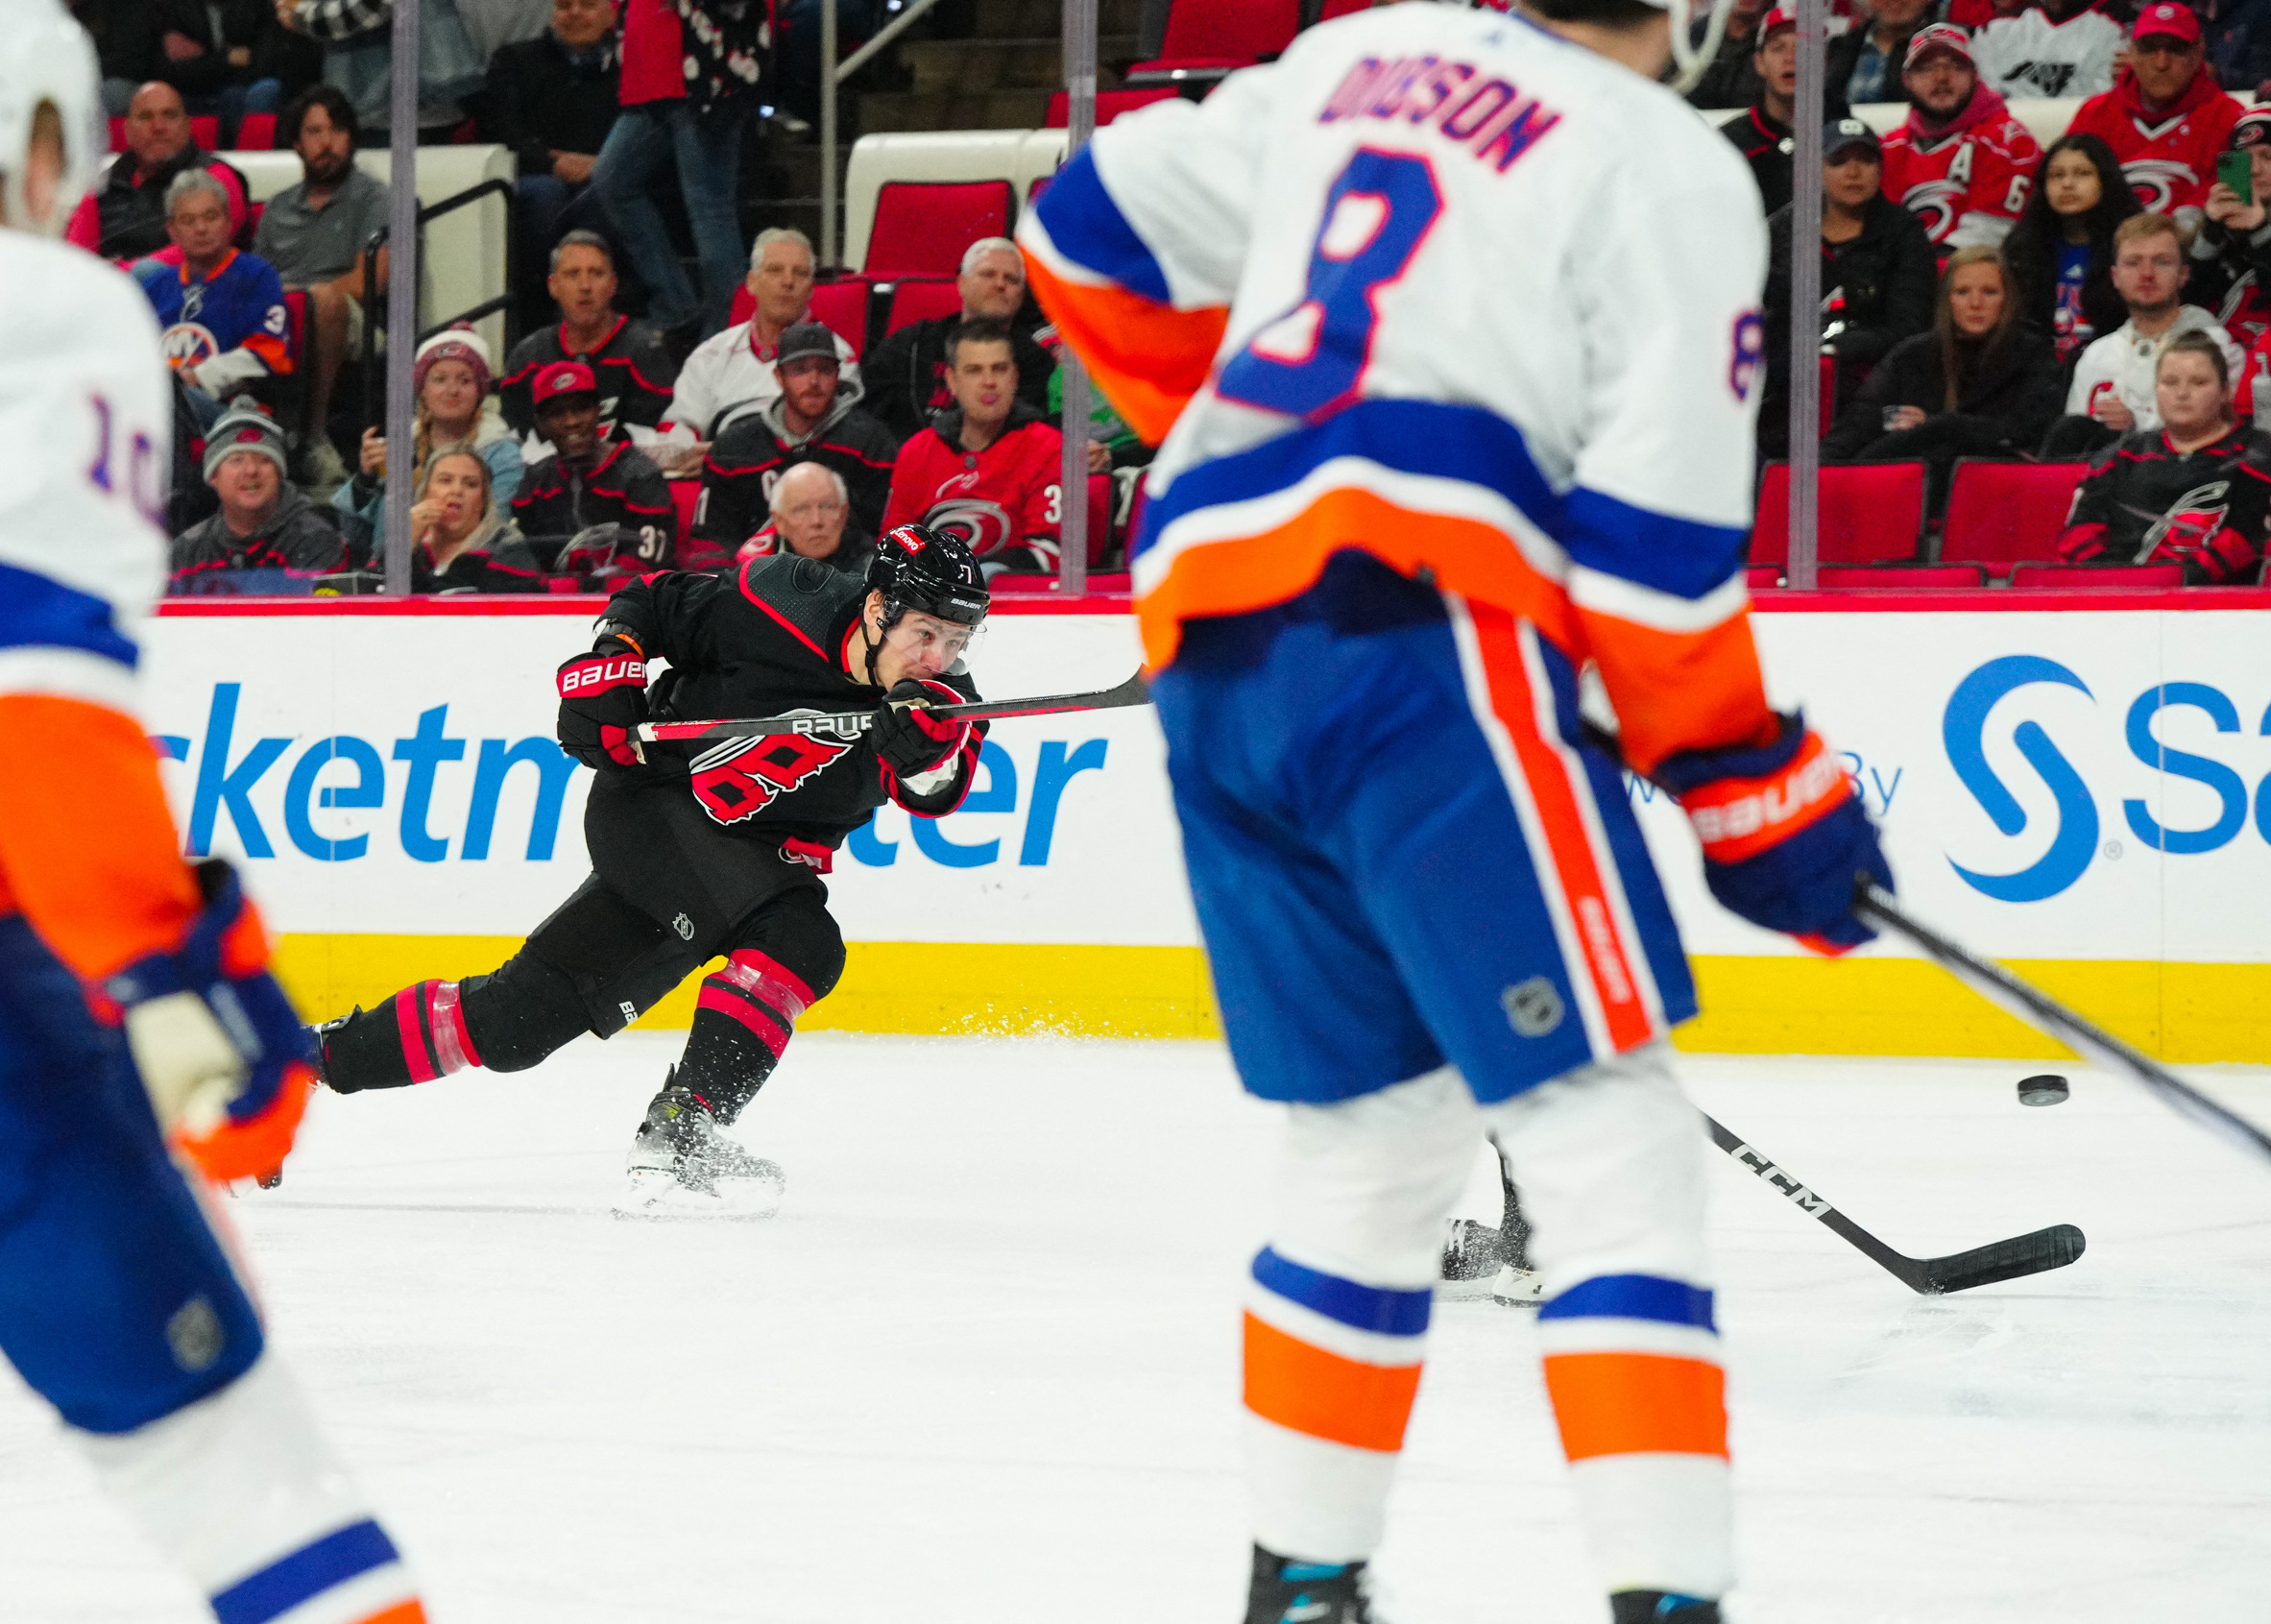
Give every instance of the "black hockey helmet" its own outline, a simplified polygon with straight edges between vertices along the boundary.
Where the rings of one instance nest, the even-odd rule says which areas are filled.
[[[914,522],[892,529],[880,540],[866,571],[867,586],[884,594],[883,629],[887,631],[910,609],[958,625],[977,626],[986,616],[991,599],[975,557],[965,542],[953,533]]]

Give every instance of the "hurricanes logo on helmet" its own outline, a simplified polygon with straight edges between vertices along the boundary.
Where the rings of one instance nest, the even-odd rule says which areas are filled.
[[[999,503],[976,497],[943,500],[931,508],[922,521],[928,526],[959,537],[975,555],[981,556],[1010,545],[1016,530],[1006,510]]]

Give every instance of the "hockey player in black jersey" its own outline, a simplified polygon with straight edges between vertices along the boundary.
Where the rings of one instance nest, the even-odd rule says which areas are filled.
[[[704,980],[685,1054],[646,1110],[630,1157],[630,1209],[769,1210],[782,1186],[780,1171],[715,1131],[737,1117],[778,1063],[798,1017],[836,984],[846,954],[822,884],[836,848],[887,799],[921,816],[943,817],[962,801],[974,775],[984,727],[933,715],[926,705],[978,698],[959,658],[989,604],[975,560],[957,538],[911,524],[884,536],[864,580],[797,556],[759,558],[728,576],[666,571],[633,582],[611,597],[592,650],[561,666],[559,737],[566,751],[597,769],[584,826],[593,872],[498,971],[460,982],[425,981],[322,1029],[324,1080],[340,1093],[425,1081],[469,1067],[523,1071],[584,1031],[612,1037],[712,957],[726,961]],[[795,734],[692,745],[639,744],[635,730],[648,720],[865,712],[876,718],[868,732]],[[649,688],[647,662],[670,667]]]

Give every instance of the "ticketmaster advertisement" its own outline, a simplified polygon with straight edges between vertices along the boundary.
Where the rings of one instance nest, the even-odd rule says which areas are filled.
[[[1921,917],[2029,974],[2141,1042],[2180,1059],[2269,1059],[2266,898],[2271,898],[2271,678],[2260,614],[2226,610],[2066,612],[1759,614],[1754,621],[1776,703],[1801,707],[1843,753],[1854,788],[1882,825],[1903,896]],[[150,626],[146,712],[190,850],[237,859],[283,943],[296,991],[320,1014],[382,996],[404,980],[490,969],[586,872],[580,815],[592,775],[553,745],[553,667],[588,643],[591,604],[563,602],[493,613],[463,607],[165,613]],[[1029,1030],[1200,1036],[1213,1029],[1154,720],[1140,709],[998,722],[965,808],[935,824],[888,807],[839,854],[830,891],[854,955],[843,987],[810,1022],[882,1030]],[[1881,945],[1839,962],[1813,960],[1710,902],[1682,816],[1658,793],[1631,790],[1698,962],[1706,1015],[1681,1036],[1692,1047],[1847,1053],[2057,1054],[1928,967]],[[990,622],[970,663],[988,697],[1108,688],[1139,663],[1132,623],[1116,616],[1003,614]]]

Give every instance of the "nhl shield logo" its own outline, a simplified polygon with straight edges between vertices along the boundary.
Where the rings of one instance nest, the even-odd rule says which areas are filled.
[[[1536,1038],[1549,1034],[1560,1027],[1565,1015],[1565,1005],[1558,990],[1549,979],[1540,974],[1502,991],[1500,1002],[1513,1030],[1524,1038]]]
[[[683,940],[690,941],[694,933],[694,925],[687,913],[680,911],[672,921],[672,927]]]

